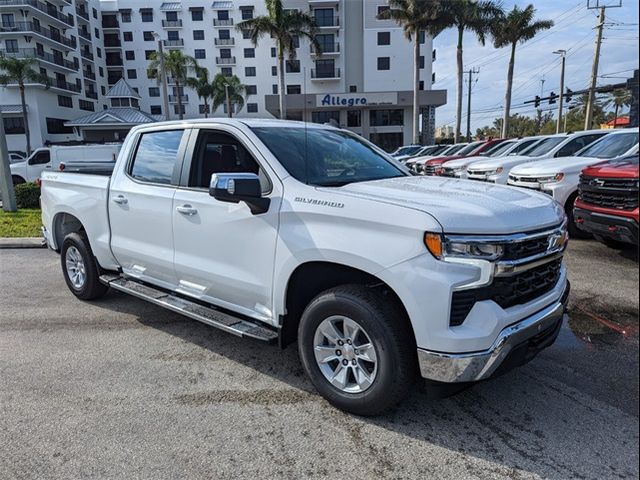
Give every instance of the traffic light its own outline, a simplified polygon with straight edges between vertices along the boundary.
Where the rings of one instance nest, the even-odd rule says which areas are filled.
[[[566,91],[565,98],[567,102],[569,102],[571,101],[573,92],[571,89],[567,88],[566,87]]]
[[[556,93],[552,91],[553,92],[550,92],[549,100],[549,104],[555,104],[556,102],[556,98],[559,96],[555,94]]]
[[[534,104],[537,109],[540,105],[540,96],[537,96],[536,94]]]

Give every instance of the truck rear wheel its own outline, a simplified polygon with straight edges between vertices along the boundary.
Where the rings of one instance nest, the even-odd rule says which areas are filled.
[[[70,233],[64,239],[61,250],[61,261],[64,279],[68,287],[75,296],[84,300],[90,300],[102,297],[107,291],[109,287],[99,282],[99,270],[89,244],[85,237],[77,233]]]
[[[415,343],[402,311],[367,287],[359,285],[346,285],[327,290],[313,299],[302,314],[298,334],[299,354],[306,372],[321,395],[338,408],[359,415],[378,415],[391,408],[407,396],[417,376],[417,368]]]

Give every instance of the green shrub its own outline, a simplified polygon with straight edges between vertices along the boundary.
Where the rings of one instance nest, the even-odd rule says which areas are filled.
[[[17,204],[18,208],[39,208],[40,188],[36,183],[23,183],[15,186],[15,192]]]

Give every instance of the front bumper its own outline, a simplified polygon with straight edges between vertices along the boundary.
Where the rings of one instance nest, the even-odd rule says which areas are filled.
[[[467,353],[447,353],[430,351],[419,348],[417,352],[422,377],[430,380],[447,383],[471,382],[483,380],[525,363],[532,359],[536,354],[553,343],[558,335],[567,307],[570,285],[567,280],[566,288],[560,299],[540,311],[521,321],[502,330],[490,348],[484,351]]]
[[[631,218],[627,217],[611,215],[575,207],[574,210],[574,216],[577,226],[581,229],[591,233],[625,243],[639,245],[639,227],[638,222]]]

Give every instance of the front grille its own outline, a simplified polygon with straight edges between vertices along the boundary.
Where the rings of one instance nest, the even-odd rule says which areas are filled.
[[[442,171],[442,176],[451,177],[455,177],[455,170],[450,168],[444,168]]]
[[[436,167],[432,165],[425,165],[424,168],[424,174],[427,175],[435,175],[436,169]]]
[[[523,183],[528,183],[532,184],[535,188],[538,184],[538,178],[534,177],[520,177],[513,175],[509,175],[509,180],[514,182]]]
[[[508,243],[503,246],[503,255],[500,260],[517,260],[546,252],[549,244],[549,240],[547,236],[542,236],[533,239],[520,242]]]
[[[470,175],[478,176],[482,176],[486,175],[487,172],[486,171],[472,170],[467,170],[469,176]]]
[[[504,309],[529,302],[551,291],[560,279],[562,260],[561,258],[512,276],[502,277],[496,277],[491,285],[482,288],[453,292],[450,319],[450,326],[458,326],[462,324],[476,302],[486,300],[492,300]]]
[[[585,203],[600,207],[622,210],[634,210],[639,206],[638,198],[639,191],[638,186],[638,180],[634,179],[614,178],[601,178],[581,175],[579,185],[580,199]]]

